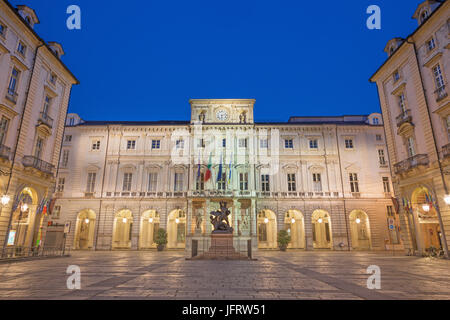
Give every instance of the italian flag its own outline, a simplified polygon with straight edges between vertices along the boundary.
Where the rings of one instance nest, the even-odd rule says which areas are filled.
[[[206,182],[211,178],[212,172],[211,174],[212,160],[212,155],[210,152],[208,167],[207,165],[207,170],[205,174],[205,182]]]

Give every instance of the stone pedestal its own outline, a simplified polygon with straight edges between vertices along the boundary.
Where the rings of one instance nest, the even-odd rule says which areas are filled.
[[[223,234],[218,233],[214,234],[211,234],[211,245],[208,251],[192,259],[225,260],[245,260],[249,259],[248,257],[239,253],[235,251],[233,244],[233,234]]]

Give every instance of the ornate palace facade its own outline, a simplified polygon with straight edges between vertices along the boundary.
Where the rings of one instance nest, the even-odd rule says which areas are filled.
[[[71,224],[66,245],[74,249],[112,250],[117,249],[150,249],[155,247],[154,234],[159,227],[168,231],[168,248],[186,249],[189,254],[193,240],[198,240],[200,247],[208,239],[211,231],[208,213],[219,208],[219,201],[226,201],[231,211],[230,221],[234,230],[235,248],[245,247],[250,239],[253,250],[277,248],[277,230],[286,229],[293,236],[289,248],[343,250],[384,250],[392,245],[401,246],[396,230],[388,231],[388,215],[393,217],[389,164],[387,156],[381,115],[376,113],[366,116],[320,117],[293,117],[286,123],[255,123],[253,115],[254,100],[241,99],[211,100],[190,100],[192,115],[190,121],[128,122],[110,122],[84,121],[75,114],[69,114],[63,144],[57,181],[57,201],[50,219],[56,225]]]

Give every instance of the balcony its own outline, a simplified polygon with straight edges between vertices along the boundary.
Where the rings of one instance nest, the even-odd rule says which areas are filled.
[[[7,159],[5,160],[10,160],[11,153],[11,149],[8,147],[4,145],[0,145],[0,158]]]
[[[8,89],[6,95],[6,99],[7,99],[14,104],[18,103],[17,102],[18,95],[15,91]]]
[[[38,125],[42,125],[41,124],[48,126],[51,129],[53,126],[53,122],[54,120],[47,114],[43,112],[41,112],[38,121]]]
[[[400,162],[394,165],[394,170],[395,174],[401,174],[406,172],[412,169],[416,168],[420,166],[427,166],[429,163],[428,155],[426,154],[419,154],[414,156]]]
[[[448,95],[445,84],[443,85],[434,92],[436,97],[436,101],[438,102],[447,97]]]
[[[33,168],[47,174],[52,174],[53,172],[54,167],[53,165],[38,158],[33,156],[25,156],[22,161],[23,166],[27,168]]]
[[[442,154],[444,158],[450,158],[450,143],[442,147]]]
[[[398,116],[397,116],[396,120],[397,124],[397,127],[399,127],[405,123],[412,123],[412,121],[411,110],[407,110],[403,112]]]

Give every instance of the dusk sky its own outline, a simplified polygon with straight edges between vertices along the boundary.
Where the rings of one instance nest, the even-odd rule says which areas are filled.
[[[34,8],[42,24],[35,26],[39,35],[47,41],[59,41],[67,54],[62,59],[82,83],[73,89],[68,111],[77,113],[85,120],[190,120],[189,98],[255,98],[255,121],[287,121],[290,116],[366,114],[380,110],[376,87],[367,80],[387,57],[383,50],[389,39],[397,36],[404,37],[413,32],[418,24],[411,18],[420,0],[293,1],[233,0],[148,1],[140,0],[116,1],[96,0],[23,0],[10,2],[15,5],[24,4]],[[66,8],[73,4],[80,6],[82,15],[82,30],[68,30],[66,26]],[[366,25],[368,5],[377,5],[381,8],[382,30],[368,30]]]

